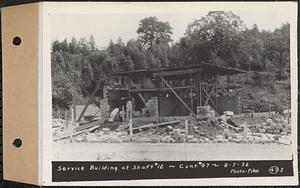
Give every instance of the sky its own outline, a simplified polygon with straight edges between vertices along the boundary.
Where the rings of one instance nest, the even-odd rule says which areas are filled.
[[[134,13],[114,13],[92,14],[57,14],[51,15],[51,40],[62,40],[66,38],[69,40],[73,37],[77,39],[84,37],[88,38],[91,35],[93,35],[99,48],[104,48],[108,46],[110,40],[116,41],[120,36],[124,42],[126,42],[131,39],[136,39],[137,35],[136,31],[139,25],[139,21],[144,18],[150,16],[156,16],[161,21],[168,21],[173,29],[172,38],[174,42],[178,41],[180,37],[184,36],[188,24],[189,24],[195,20],[207,15],[208,11],[196,11],[180,13],[176,12],[169,12],[165,13],[159,12],[155,13],[151,12],[151,13],[144,12]],[[238,10],[232,11],[242,19],[248,28],[251,28],[253,24],[257,24],[259,29],[261,29],[273,31],[275,28],[279,28],[282,24],[289,22],[289,17],[285,16],[286,12],[284,9],[277,10],[271,9],[268,11],[252,11]]]

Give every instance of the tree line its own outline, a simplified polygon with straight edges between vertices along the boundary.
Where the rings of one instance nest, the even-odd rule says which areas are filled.
[[[67,39],[60,41],[56,40],[52,42],[51,62],[53,107],[63,109],[68,109],[72,103],[82,100],[82,96],[87,95],[83,90],[90,91],[99,80],[103,79],[108,72],[124,71],[167,67],[188,65],[192,65],[204,62],[217,65],[240,68],[250,71],[261,71],[274,72],[278,80],[289,79],[289,61],[290,39],[289,32],[290,26],[288,22],[273,31],[259,30],[258,26],[254,24],[251,28],[247,28],[240,17],[231,12],[219,11],[214,11],[199,19],[197,19],[187,26],[185,35],[175,42],[172,39],[173,30],[170,24],[159,20],[155,17],[148,17],[141,20],[137,29],[138,38],[130,40],[126,42],[120,38],[115,42],[111,40],[106,49],[99,49],[96,44],[94,36],[79,39],[73,38],[69,42]]]

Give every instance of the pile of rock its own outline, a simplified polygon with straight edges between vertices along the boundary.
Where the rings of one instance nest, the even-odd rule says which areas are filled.
[[[215,111],[213,109],[212,110],[210,106],[197,106],[197,116],[200,117],[206,117],[204,116],[213,117],[214,119],[215,115]]]
[[[255,132],[263,133],[276,134],[286,133],[287,134],[291,134],[291,128],[290,124],[287,119],[282,116],[276,115],[278,116],[274,116],[267,118],[266,117],[266,121],[260,124],[258,124],[254,126],[252,131]]]
[[[176,143],[182,143],[186,141],[186,131],[182,129],[174,129],[172,130],[174,131],[170,132],[170,136],[173,138]]]
[[[273,143],[286,144],[290,144],[291,142],[291,135],[278,135],[266,133],[230,133],[232,134],[222,135],[218,135],[213,141],[213,143],[228,143],[226,142],[241,143],[264,144]]]
[[[154,117],[158,116],[158,98],[156,97],[152,97],[147,101],[146,105],[146,109],[149,113],[150,116],[154,116]]]
[[[108,143],[114,143],[129,142],[130,140],[129,135],[128,137],[127,132],[123,132],[111,131],[107,128],[103,128],[102,130],[98,130],[94,133],[87,133],[83,135],[77,136],[75,137],[74,141],[79,142],[91,142]]]
[[[63,119],[59,119],[56,118],[52,119],[52,127],[55,128],[59,127],[64,126],[66,125],[66,121]]]
[[[208,118],[198,121],[189,121],[189,127],[185,124],[179,124],[175,126],[149,128],[149,129],[133,134],[132,138],[130,138],[127,124],[121,124],[117,129],[111,130],[107,128],[103,128],[95,131],[95,133],[88,133],[76,136],[74,140],[78,142],[88,142],[111,143],[126,143],[130,142],[139,143],[229,143],[227,142],[236,143],[241,143],[266,144],[270,143],[287,144],[291,144],[291,128],[287,119],[278,115],[267,117],[264,122],[258,124],[250,125],[245,121],[241,125],[240,123],[238,131],[229,127],[220,127],[217,120],[214,124],[213,118],[206,117]]]

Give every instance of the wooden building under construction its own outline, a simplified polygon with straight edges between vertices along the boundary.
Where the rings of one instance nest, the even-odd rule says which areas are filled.
[[[239,110],[239,97],[237,93],[232,92],[236,88],[230,84],[230,75],[246,73],[245,71],[235,68],[230,68],[203,63],[191,66],[163,68],[147,70],[141,70],[111,73],[109,93],[109,99],[108,101],[111,109],[125,105],[129,98],[134,100],[135,111],[139,111],[143,113],[147,112],[149,116],[156,116],[160,117],[167,116],[176,116],[197,115],[197,106],[209,106],[220,114],[227,110],[233,111],[238,114]],[[219,77],[222,76],[227,78],[227,83],[219,83]]]

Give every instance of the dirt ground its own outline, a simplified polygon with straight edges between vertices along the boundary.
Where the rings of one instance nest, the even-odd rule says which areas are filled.
[[[88,161],[149,161],[156,160],[161,161],[184,160],[285,160],[292,159],[292,150],[291,145],[267,144],[254,144],[232,143],[174,143],[170,144],[164,143],[156,143],[158,144],[147,143],[82,143],[64,141],[54,142],[54,161],[77,161],[75,160]]]

